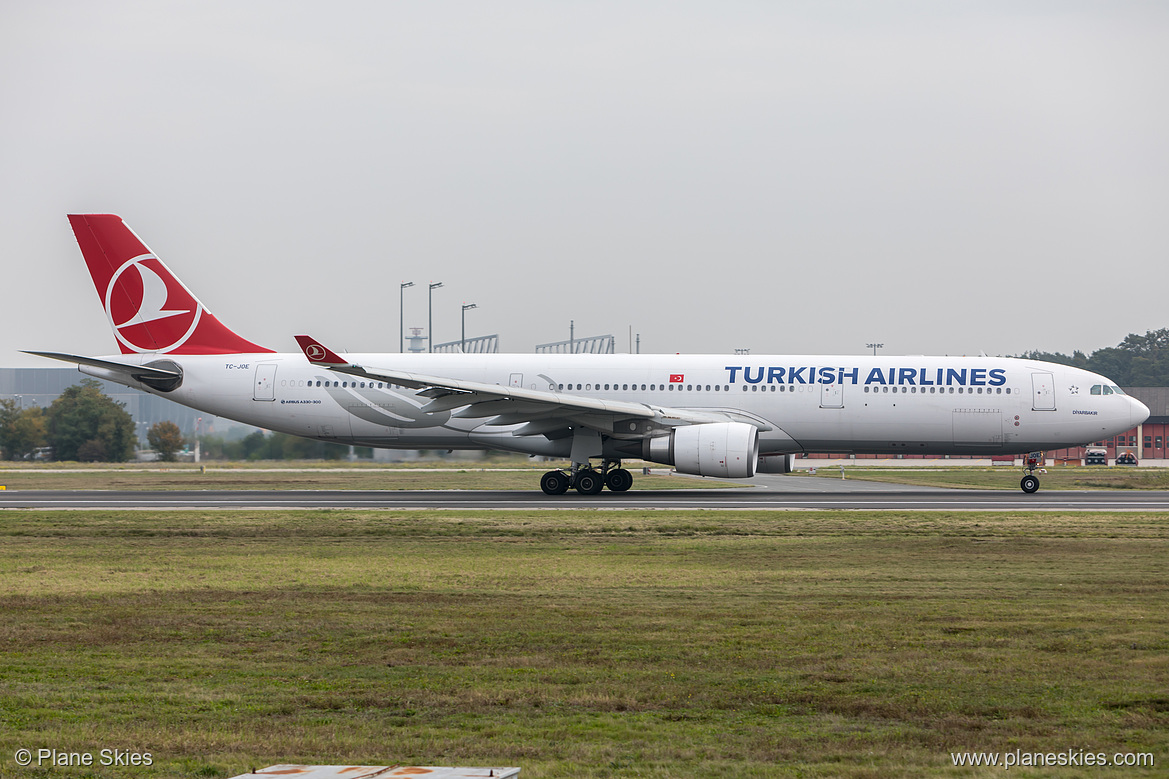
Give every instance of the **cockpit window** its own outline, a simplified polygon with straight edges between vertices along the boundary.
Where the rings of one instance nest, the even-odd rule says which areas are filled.
[[[1102,385],[1093,385],[1090,390],[1090,395],[1098,395],[1102,394]]]
[[[1117,394],[1121,395],[1125,395],[1126,394],[1121,388],[1116,386],[1112,386],[1111,389]]]
[[[1103,387],[1103,394],[1105,395],[1109,395],[1113,394],[1113,392],[1112,388],[1106,385],[1104,386]]]

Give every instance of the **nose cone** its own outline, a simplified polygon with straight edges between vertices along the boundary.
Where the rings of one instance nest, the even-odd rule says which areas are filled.
[[[1143,423],[1150,415],[1150,410],[1144,403],[1128,395],[1127,399],[1130,405],[1130,421],[1132,426],[1135,427]]]

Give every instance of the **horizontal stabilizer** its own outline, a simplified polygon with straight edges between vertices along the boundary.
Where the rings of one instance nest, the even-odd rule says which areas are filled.
[[[24,353],[101,369],[124,374],[136,379],[144,379],[165,380],[181,378],[182,373],[178,371],[139,365],[132,365],[105,360],[61,353],[22,350]]]

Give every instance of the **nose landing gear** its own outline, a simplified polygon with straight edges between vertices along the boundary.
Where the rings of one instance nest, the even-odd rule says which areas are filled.
[[[1024,469],[1026,473],[1021,480],[1020,485],[1023,492],[1029,494],[1037,492],[1040,486],[1039,478],[1035,476],[1035,472],[1046,473],[1045,469],[1039,466],[1045,460],[1042,452],[1028,453],[1024,458]]]

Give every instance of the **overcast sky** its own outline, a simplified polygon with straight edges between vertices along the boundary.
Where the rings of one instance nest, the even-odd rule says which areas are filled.
[[[887,354],[1010,354],[1030,349],[1090,351],[1169,324],[1169,3],[554,2],[96,2],[0,3],[0,235],[3,239],[0,365],[45,365],[18,348],[106,354],[118,351],[65,217],[66,213],[119,213],[225,324],[270,349],[296,350],[293,334],[309,333],[341,351],[397,351],[400,281],[417,282],[406,294],[405,324],[426,327],[426,281],[445,282],[434,294],[436,342],[458,339],[460,303],[479,305],[467,314],[468,335],[500,333],[503,351],[530,352],[536,343],[567,338],[570,318],[578,336],[613,332],[624,352],[631,327],[645,352],[864,353],[867,341],[883,341]]]

